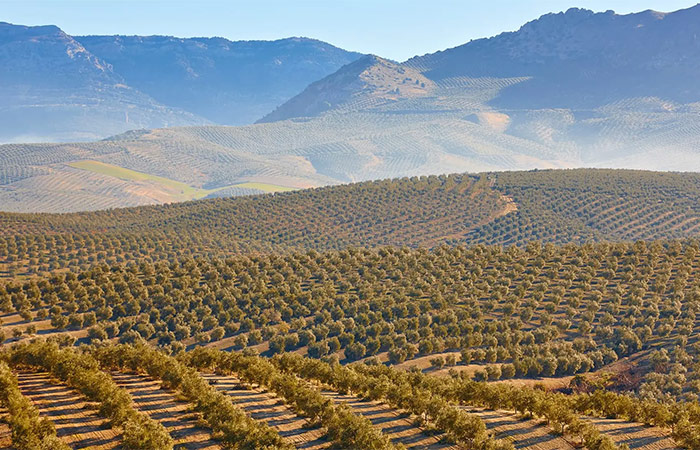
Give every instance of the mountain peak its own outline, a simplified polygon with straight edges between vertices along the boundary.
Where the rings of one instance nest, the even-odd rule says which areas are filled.
[[[370,100],[374,102],[389,102],[407,98],[424,96],[429,94],[435,86],[433,82],[416,70],[375,55],[366,55],[342,67],[336,72],[308,86],[302,93],[291,99],[263,118],[259,122],[272,122],[297,117],[310,117],[319,115],[331,109],[342,108],[349,109],[354,102],[362,100]]]
[[[0,21],[0,33],[7,35],[13,34],[18,35],[42,35],[63,34],[63,31],[58,27],[54,25],[45,25],[33,26],[19,25]]]

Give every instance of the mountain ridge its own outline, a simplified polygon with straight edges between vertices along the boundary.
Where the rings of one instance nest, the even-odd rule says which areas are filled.
[[[0,88],[0,142],[84,141],[104,138],[133,129],[223,123],[235,124],[251,123],[317,79],[326,75],[360,55],[315,39],[294,37],[272,41],[230,41],[224,38],[176,38],[169,36],[70,36],[55,25],[27,26],[0,22],[0,80],[4,83]]]
[[[110,64],[91,53],[83,46],[56,26],[27,27],[3,23],[0,27],[0,60],[9,62],[0,66],[0,97],[3,101],[0,111],[0,140],[16,140],[18,136],[37,136],[41,141],[43,137],[58,139],[94,139],[106,134],[114,134],[133,127],[155,127],[203,124],[207,121],[183,110],[168,107],[157,102],[149,96],[126,85],[123,78],[114,72]]]
[[[91,51],[109,61],[128,83],[148,93],[161,102],[191,111],[215,123],[226,125],[238,125],[251,123],[303,89],[310,83],[326,76],[345,64],[359,57],[358,53],[346,51],[317,39],[293,37],[269,41],[255,40],[233,41],[220,37],[181,38],[163,35],[143,36],[79,36],[75,38]]]
[[[204,193],[214,190],[220,195],[251,193],[251,185],[297,188],[397,177],[462,172],[587,167],[700,171],[700,79],[695,76],[700,59],[698,7],[667,14],[650,12],[626,15],[577,9],[543,16],[514,31],[399,63],[372,55],[360,57],[310,85],[276,109],[267,111],[258,124],[243,126],[191,126],[131,132],[101,142],[0,146],[0,209],[15,211],[71,211],[176,201],[182,195],[171,187],[184,185],[187,192]],[[127,180],[109,175],[131,173]],[[178,54],[181,44],[176,43],[171,55]],[[658,78],[659,88],[646,88]],[[608,47],[616,52],[600,56]],[[105,38],[111,48],[115,38]]]

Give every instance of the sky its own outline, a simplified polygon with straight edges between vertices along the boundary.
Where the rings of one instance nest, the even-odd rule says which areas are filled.
[[[600,11],[613,10],[619,13],[639,12],[648,9],[667,12],[695,5],[700,0],[473,0],[157,0],[0,0],[0,21],[26,25],[57,25],[70,35],[101,34],[151,35],[160,34],[182,37],[217,36],[235,40],[270,40],[293,36],[303,36],[319,39],[349,50],[375,54],[399,61],[415,56],[460,45],[474,39],[493,36],[501,32],[517,30],[522,24],[549,12],[560,12],[574,6]]]

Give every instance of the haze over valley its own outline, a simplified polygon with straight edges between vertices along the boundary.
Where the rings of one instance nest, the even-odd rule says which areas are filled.
[[[700,170],[700,82],[696,76],[700,59],[700,6],[669,13],[649,11],[625,15],[576,9],[540,17],[516,30],[398,63],[375,55],[361,55],[303,37],[270,42],[233,42],[223,39],[121,36],[68,36],[55,27],[23,27],[6,24],[0,27],[3,91],[1,139],[15,144],[0,146],[0,206],[7,211],[70,211],[176,201],[218,195],[236,195],[412,175],[545,168],[600,167],[664,170]],[[29,141],[49,141],[53,143],[24,145]]]
[[[700,450],[700,4],[686,9],[684,0],[663,0],[675,13],[644,10],[662,4],[657,0],[615,0],[623,14],[568,7],[567,0],[412,1],[408,0],[270,0],[240,1],[9,0],[2,2],[0,29],[0,450]],[[396,55],[459,41],[460,45],[398,61],[372,48]],[[495,25],[506,31],[487,38],[468,39]],[[530,12],[566,6],[566,10],[529,18]],[[591,9],[606,10],[606,0],[586,0]]]

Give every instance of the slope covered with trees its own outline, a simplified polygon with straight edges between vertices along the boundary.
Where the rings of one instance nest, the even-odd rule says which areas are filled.
[[[389,247],[376,250],[352,249],[323,253],[313,251],[277,256],[241,256],[224,259],[191,259],[126,266],[98,266],[85,272],[0,284],[0,306],[5,313],[19,313],[25,320],[3,337],[10,342],[37,332],[33,322],[44,323],[40,335],[86,330],[84,341],[118,340],[127,343],[145,340],[176,353],[195,346],[208,345],[236,349],[252,348],[270,355],[294,350],[316,358],[337,358],[346,362],[370,358],[395,364],[435,355],[434,367],[456,367],[479,380],[570,376],[594,372],[594,379],[609,369],[621,375],[603,381],[616,389],[635,390],[641,397],[661,401],[698,397],[698,345],[695,337],[700,283],[695,273],[700,265],[697,240],[628,244],[544,245],[532,244],[523,249],[481,246],[409,250]],[[614,362],[634,359],[631,369],[615,369]]]
[[[252,252],[259,253],[340,249],[351,246],[374,247],[388,245],[430,248],[445,243],[523,245],[532,240],[557,243],[607,241],[626,241],[694,237],[700,232],[700,176],[693,174],[581,169],[562,171],[512,172],[408,178],[370,182],[243,198],[206,200],[186,203],[71,214],[0,214],[0,276],[46,273],[64,269],[83,270],[97,263],[152,262],[182,256],[227,256]]]
[[[527,439],[506,439],[529,427],[537,439],[555,438],[591,449],[681,447],[695,449],[700,441],[700,342],[697,338],[700,303],[699,175],[605,170],[578,170],[454,175],[380,181],[245,198],[213,200],[77,214],[2,214],[0,249],[5,277],[0,279],[1,359],[0,379],[7,409],[28,403],[16,393],[11,371],[45,372],[95,404],[127,448],[165,448],[182,443],[250,449],[262,444],[289,449],[295,444],[273,422],[256,417],[216,386],[212,371],[286,405],[282,413],[316,431],[319,447],[399,449],[405,442],[361,412],[377,406],[402,418],[418,439],[434,433],[435,445],[474,449],[530,448]],[[20,440],[57,439],[42,407],[7,419]],[[643,435],[622,439],[611,419]],[[493,424],[483,408],[508,422],[508,430]],[[353,406],[337,400],[350,395]],[[165,422],[160,412],[177,418]],[[645,435],[660,445],[644,443]]]

